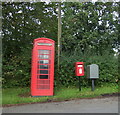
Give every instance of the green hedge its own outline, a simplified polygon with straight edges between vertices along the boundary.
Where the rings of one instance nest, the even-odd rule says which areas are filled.
[[[57,57],[56,55],[55,62],[55,86],[59,86],[63,85],[67,87],[71,86],[75,86],[78,85],[78,78],[79,77],[75,76],[75,62],[77,62],[81,61],[85,62],[85,75],[82,79],[82,85],[85,86],[85,87],[90,85],[91,84],[91,80],[86,79],[86,69],[87,65],[93,64],[97,64],[99,65],[100,77],[95,83],[97,84],[95,85],[102,85],[106,83],[117,83],[119,74],[118,73],[118,62],[117,57],[113,56],[110,55],[106,53],[106,54],[102,56],[98,55],[91,55],[85,54],[83,55],[78,52],[73,54],[74,53],[66,53],[62,52],[62,54],[60,58],[60,69],[58,72],[57,65]],[[28,86],[30,85],[31,63],[31,50],[30,48],[23,51],[24,52],[17,56],[13,56],[12,58],[6,59],[3,58],[3,77],[2,81],[3,85],[4,88],[11,87],[21,87]]]
[[[83,55],[79,55],[79,53],[77,53],[73,55],[71,54],[65,54],[61,56],[60,66],[60,70],[58,75],[56,74],[56,77],[60,80],[56,81],[60,84],[61,82],[61,84],[66,86],[73,85],[73,86],[78,84],[78,81],[79,77],[75,76],[75,62],[84,62],[85,66],[85,76],[80,78],[82,78],[82,80],[81,81],[83,86],[89,86],[91,84],[91,80],[90,80],[86,78],[87,76],[86,71],[87,65],[94,64],[98,64],[99,68],[99,76],[100,78],[96,80],[96,85],[102,85],[106,83],[118,83],[118,75],[119,77],[118,70],[118,62],[117,57],[109,55],[110,54],[106,54],[102,56],[98,55],[89,55],[87,54]],[[57,73],[57,71],[55,72]]]
[[[7,59],[3,57],[3,68],[2,66],[3,70],[2,71],[3,75],[3,77],[2,75],[3,79],[2,83],[4,88],[11,87],[21,87],[28,86],[30,85],[30,81],[31,67],[31,48],[25,48],[27,49],[23,49],[23,51],[20,51],[22,52],[18,54],[20,55],[12,56],[11,58],[7,58]]]

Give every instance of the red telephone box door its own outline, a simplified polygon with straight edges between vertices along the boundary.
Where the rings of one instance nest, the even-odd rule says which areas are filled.
[[[53,40],[46,38],[38,38],[34,40],[34,45],[32,55],[32,70],[31,74],[32,72],[31,79],[31,95],[34,96],[49,96],[53,95],[54,85],[54,46],[55,42]]]

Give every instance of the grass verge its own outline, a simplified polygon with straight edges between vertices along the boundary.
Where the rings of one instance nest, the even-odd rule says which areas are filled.
[[[101,94],[114,93],[118,92],[118,85],[112,85],[108,84],[103,86],[99,87],[96,87],[94,93],[93,90],[92,92],[90,87],[88,88],[82,88],[82,91],[79,91],[79,89],[75,87],[71,87],[67,88],[63,87],[59,88],[55,88],[55,89],[54,93],[55,92],[54,96],[49,97],[45,96],[47,97],[31,97],[30,94],[30,89],[28,88],[13,88],[3,89],[2,94],[2,104],[3,106],[17,104],[31,103],[40,102],[58,101],[62,101],[67,100],[79,98],[90,98],[94,97],[101,96]]]

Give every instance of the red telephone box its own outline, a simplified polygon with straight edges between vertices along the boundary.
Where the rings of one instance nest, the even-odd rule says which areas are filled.
[[[76,76],[84,76],[84,63],[82,62],[76,62],[75,65],[75,72]]]
[[[31,79],[31,95],[34,96],[51,96],[53,95],[54,85],[54,49],[55,41],[47,38],[36,38],[38,39],[34,39],[34,44],[32,52],[32,62]]]

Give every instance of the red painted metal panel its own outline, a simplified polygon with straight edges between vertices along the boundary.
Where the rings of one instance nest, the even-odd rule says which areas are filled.
[[[84,76],[84,62],[76,62],[75,65],[75,75],[78,76]]]
[[[51,96],[53,95],[54,87],[54,48],[55,44],[54,40],[53,40],[46,38],[38,38],[34,40],[34,44],[32,52],[32,61],[31,78],[31,95],[34,96]]]

